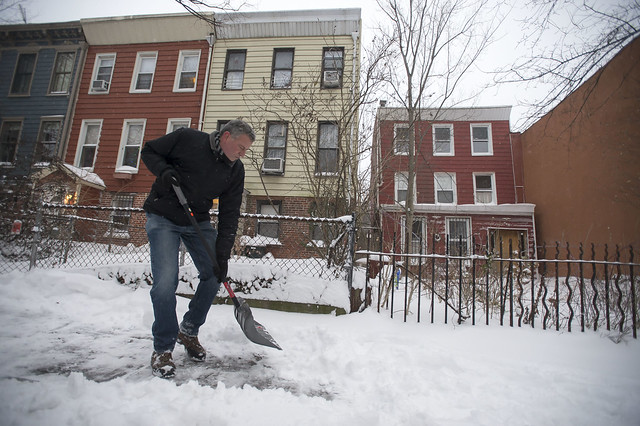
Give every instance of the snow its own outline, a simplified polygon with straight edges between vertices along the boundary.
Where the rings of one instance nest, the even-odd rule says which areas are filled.
[[[416,323],[413,315],[403,324],[401,314],[390,320],[388,312],[369,309],[362,313],[341,316],[288,313],[253,308],[253,315],[283,347],[283,352],[253,344],[245,338],[233,315],[233,306],[213,305],[199,338],[209,352],[206,363],[188,361],[182,348],[175,348],[177,375],[172,381],[151,376],[149,364],[152,348],[150,330],[153,319],[148,286],[143,279],[135,285],[122,285],[114,278],[98,279],[95,272],[38,269],[25,273],[13,272],[0,277],[0,379],[0,417],[3,425],[361,425],[637,425],[640,418],[640,342],[628,336],[617,344],[603,334],[478,325]],[[187,309],[188,299],[178,297],[179,316]],[[131,267],[123,264],[121,276],[133,273]],[[238,275],[255,276],[247,270],[237,270]]]

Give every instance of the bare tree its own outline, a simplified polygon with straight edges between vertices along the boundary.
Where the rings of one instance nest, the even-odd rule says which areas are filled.
[[[0,0],[0,23],[10,24],[15,23],[22,23],[26,24],[28,21],[28,17],[27,10],[25,4],[28,3],[24,0]]]
[[[240,10],[242,7],[250,5],[245,1],[239,2],[232,0],[205,1],[199,0],[174,0],[179,4],[187,11],[198,18],[207,22],[214,26],[218,25],[217,21],[210,12],[232,12]]]
[[[581,85],[626,45],[640,35],[640,0],[619,0],[615,3],[608,0],[529,0],[523,8],[528,12],[521,22],[522,38],[518,43],[517,50],[524,53],[513,64],[497,73],[496,81],[500,83],[524,82],[534,88],[541,86],[546,87],[540,98],[528,102],[529,111],[526,115],[524,128],[536,121]]]
[[[434,108],[439,111],[444,106],[451,107],[454,102],[468,99],[473,95],[466,93],[458,93],[463,79],[490,43],[494,34],[500,23],[499,4],[484,0],[471,1],[467,0],[376,0],[388,22],[382,25],[377,34],[391,47],[391,58],[384,65],[384,73],[389,79],[387,87],[389,96],[406,110],[409,129],[408,178],[407,198],[404,207],[406,219],[404,232],[405,250],[409,252],[413,222],[416,167],[416,140],[415,123],[423,119],[420,114],[421,108]]]

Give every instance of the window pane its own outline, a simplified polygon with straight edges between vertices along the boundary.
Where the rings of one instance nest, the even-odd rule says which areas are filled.
[[[331,124],[322,124],[320,127],[320,139],[319,144],[320,148],[337,148],[338,144],[338,129],[337,125]]]
[[[51,89],[51,93],[67,93],[69,89],[71,81],[71,75],[73,67],[73,60],[75,57],[75,53],[71,52],[64,53],[59,53],[56,58],[56,62],[54,68],[54,72],[52,80]]]
[[[99,64],[96,80],[103,80],[109,82],[111,81],[111,77],[114,64],[114,58],[101,58]]]
[[[492,186],[491,177],[490,175],[479,175],[477,176],[476,177],[476,188],[479,189],[487,189],[491,190]]]
[[[139,73],[135,89],[138,90],[149,90],[151,87],[152,80],[153,74],[145,74]]]
[[[89,168],[93,167],[93,162],[95,154],[96,148],[95,144],[92,146],[83,146],[80,161],[80,168]]]
[[[293,65],[293,51],[276,51],[275,63],[274,64],[275,68],[286,68],[290,69]]]
[[[343,52],[340,50],[326,50],[324,54],[324,66],[325,70],[334,69],[342,70],[343,66]]]
[[[488,140],[488,128],[484,126],[481,127],[479,126],[475,127],[473,127],[473,138],[476,139],[481,139]]]
[[[244,72],[228,72],[225,84],[225,88],[230,89],[242,89]]]
[[[183,65],[182,70],[185,72],[193,72],[197,71],[198,63],[198,56],[185,56],[183,61]]]
[[[228,66],[228,70],[244,70],[245,64],[245,53],[243,52],[235,52],[229,54]]]
[[[337,150],[321,150],[319,153],[319,172],[327,172],[332,173],[337,172]]]
[[[291,86],[292,76],[292,72],[289,70],[275,70],[273,74],[273,87],[280,88],[287,88]]]

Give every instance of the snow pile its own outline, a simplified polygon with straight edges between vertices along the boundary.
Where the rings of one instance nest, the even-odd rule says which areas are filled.
[[[174,381],[152,377],[149,366],[152,345],[150,330],[153,319],[147,283],[128,286],[87,273],[55,270],[37,270],[26,273],[10,273],[0,277],[0,319],[4,326],[0,332],[0,414],[3,425],[174,425],[178,424],[227,425],[490,425],[524,424],[547,425],[637,425],[640,414],[640,368],[640,342],[630,338],[617,345],[598,333],[560,333],[527,328],[416,323],[411,316],[407,324],[374,311],[342,316],[297,314],[253,309],[254,317],[267,328],[284,350],[278,351],[252,344],[244,336],[234,318],[232,306],[214,305],[199,338],[210,353],[205,363],[191,363],[180,347],[173,351],[178,373]],[[188,300],[178,297],[179,316],[186,311]],[[129,266],[122,266],[122,276],[130,274]]]

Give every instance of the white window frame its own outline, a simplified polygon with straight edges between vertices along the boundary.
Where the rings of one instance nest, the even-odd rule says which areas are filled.
[[[96,55],[92,76],[89,87],[89,94],[107,94],[110,92],[116,60],[116,53],[100,53]],[[113,64],[109,77],[107,90],[105,91],[93,90],[93,82],[97,80],[98,74],[99,68],[100,70],[100,65],[103,60],[108,60],[113,59]]]
[[[407,123],[394,123],[394,128],[393,149],[394,155],[407,156],[409,155],[410,143],[410,137],[409,133],[410,127]],[[407,129],[406,151],[399,150],[397,142],[398,129]]]
[[[116,172],[127,173],[137,173],[139,168],[140,154],[143,144],[146,125],[146,119],[124,119],[121,138],[116,166]],[[122,164],[125,158],[125,152],[127,148],[137,147],[137,158],[135,167]],[[142,127],[139,141],[133,141],[138,143],[132,144],[129,143],[129,132],[132,125],[141,125]]]
[[[454,128],[453,124],[433,124],[432,127],[433,156],[455,156],[454,137]],[[436,150],[436,128],[448,128],[450,131],[449,150],[445,152],[440,152]]]
[[[492,128],[491,123],[470,123],[470,131],[471,151],[473,156],[492,156],[493,154],[492,132]],[[486,127],[488,135],[488,152],[476,152],[473,134],[473,129],[476,127]]]
[[[426,217],[420,216],[414,216],[413,221],[414,225],[418,222],[421,229],[422,235],[422,254],[427,254],[427,222]],[[412,240],[409,247],[409,252],[415,254],[420,254],[420,243],[419,239],[413,242],[413,226],[412,228]],[[405,246],[405,234],[404,230],[406,226],[406,216],[401,216],[401,223],[403,232],[401,232],[401,242],[403,249]],[[415,263],[417,259],[411,259],[412,264],[416,264]]]
[[[495,178],[495,173],[491,172],[474,172],[473,175],[474,197],[474,204],[491,205],[496,205],[497,203],[496,189]],[[482,176],[486,176],[490,177],[491,181],[491,187],[490,191],[483,189],[479,190],[477,187],[476,177],[480,177]],[[486,193],[491,193],[491,202],[480,202],[478,198],[479,192]]]
[[[408,171],[403,171],[401,172],[396,172],[394,176],[394,202],[398,204],[406,203],[406,195],[404,201],[399,201],[399,195],[398,191],[403,190],[408,193]],[[416,199],[416,191],[415,178],[413,187],[414,191],[413,198]]]
[[[92,171],[94,169],[98,151],[103,121],[102,119],[90,119],[88,120],[83,120],[81,125],[81,129],[78,141],[74,163],[75,166],[86,170]],[[95,144],[95,149],[91,166],[87,167],[83,167],[80,163],[85,146],[89,146],[86,144],[87,128],[92,125],[98,125],[99,127],[97,140]]]
[[[197,84],[200,61],[201,50],[180,50],[179,57],[176,72],[174,83],[173,92],[195,92],[197,88]],[[180,88],[180,83],[182,79],[182,73],[193,73],[194,71],[184,69],[185,59],[188,57],[197,57],[197,65],[195,71],[194,82],[193,87]]]
[[[156,70],[158,53],[157,51],[145,51],[143,52],[137,52],[136,62],[135,65],[131,81],[130,89],[130,93],[151,93]],[[148,60],[153,58],[153,68],[151,72],[144,72],[144,74],[151,74],[151,80],[149,84],[149,88],[138,88],[138,81],[141,74],[143,74],[142,69],[142,65],[144,60]]]
[[[464,253],[459,253],[463,256],[467,256],[471,254],[471,247],[472,239],[471,232],[472,228],[471,217],[459,217],[445,217],[447,241],[449,245],[448,250],[448,254],[453,255],[459,254],[451,251],[451,247],[457,248],[459,243],[459,239],[451,239],[451,222],[461,222],[465,224],[466,232],[466,236],[464,240],[465,244]]]
[[[191,124],[191,119],[192,118],[189,117],[185,118],[172,118],[168,119],[166,133],[170,133],[182,127],[186,128],[190,128]],[[178,127],[175,126],[178,125]]]
[[[456,173],[448,172],[435,172],[434,175],[434,200],[436,205],[457,205],[457,194]],[[451,203],[447,203],[438,201],[438,193],[440,189],[445,190],[451,190],[453,193],[453,200]],[[451,183],[452,187],[453,188],[449,188],[442,185],[444,183]]]
[[[9,90],[9,96],[30,96],[30,93],[38,64],[39,57],[38,52],[29,51],[27,52],[20,52],[17,57],[12,78],[10,83]],[[14,91],[14,87],[16,83],[16,79],[19,74],[19,69],[20,59],[28,55],[33,55],[34,57],[33,65],[28,74],[28,81],[27,86],[25,91]],[[24,73],[25,77],[28,73]]]

